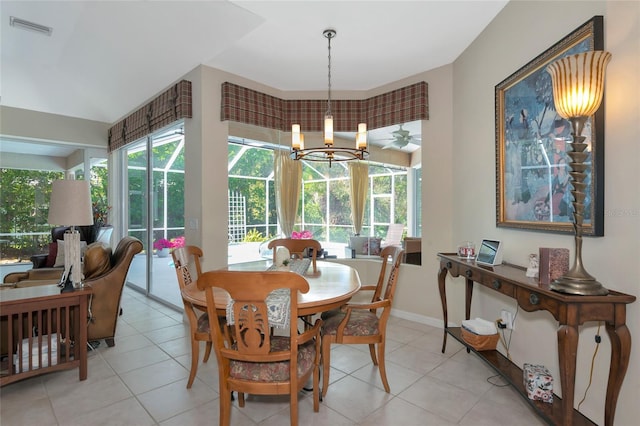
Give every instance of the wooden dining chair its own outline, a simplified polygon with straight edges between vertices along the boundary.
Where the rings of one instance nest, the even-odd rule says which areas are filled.
[[[227,292],[233,303],[228,312],[232,314],[232,320],[228,315],[227,322],[234,332],[235,340],[229,342],[229,333],[223,333],[221,327],[211,327],[215,353],[218,361],[219,376],[220,426],[229,425],[231,409],[231,392],[238,391],[239,406],[244,407],[244,394],[288,394],[290,398],[290,425],[298,425],[298,393],[313,375],[314,412],[319,412],[320,331],[322,320],[318,319],[312,328],[301,333],[297,329],[298,307],[298,292],[307,293],[310,285],[301,275],[288,272],[249,272],[217,270],[203,273],[197,281],[198,289],[205,291],[209,318],[216,316],[216,295],[220,295],[221,289]],[[268,304],[267,297],[275,289],[285,289],[283,296],[289,296],[287,313],[290,320],[287,335],[272,335],[270,329],[274,324],[270,312],[281,311]]]
[[[404,250],[397,246],[388,246],[381,251],[382,265],[377,284],[362,286],[359,291],[373,291],[373,295],[370,303],[354,304],[349,303],[336,310],[327,312],[322,315],[324,322],[322,329],[322,358],[323,380],[322,397],[326,396],[329,383],[330,363],[330,348],[332,343],[345,344],[368,344],[372,361],[378,367],[385,391],[389,394],[390,390],[386,374],[385,361],[385,346],[386,326],[390,313]],[[385,286],[386,269],[388,261],[391,266]]]
[[[269,242],[268,248],[273,250],[273,262],[276,263],[276,248],[282,246],[287,248],[291,255],[301,259],[308,253],[308,249],[312,249],[311,257],[314,273],[317,272],[317,268],[316,263],[317,255],[320,251],[322,249],[319,241],[311,239],[301,239],[284,238],[280,239],[275,239]]]
[[[185,313],[189,321],[192,354],[190,375],[187,385],[187,389],[191,388],[196,375],[199,361],[199,351],[200,341],[206,342],[206,347],[203,362],[207,363],[212,349],[212,339],[210,331],[209,316],[207,312],[203,312],[195,307],[189,302],[183,299]],[[204,254],[198,246],[186,246],[179,248],[174,248],[172,252],[172,256],[177,275],[177,279],[181,290],[187,285],[197,280],[198,277],[202,275],[200,260]]]

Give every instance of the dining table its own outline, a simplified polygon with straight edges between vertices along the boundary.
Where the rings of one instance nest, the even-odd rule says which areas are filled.
[[[317,261],[317,271],[314,272],[312,267],[301,274],[306,278],[309,284],[309,291],[305,293],[298,293],[298,316],[304,317],[331,310],[339,307],[348,302],[351,298],[361,287],[360,279],[357,270],[347,265],[324,261]],[[181,291],[184,300],[190,302],[199,309],[206,310],[206,299],[205,292],[198,289],[195,281],[184,287]],[[266,271],[272,269],[272,260],[264,260],[228,265],[225,269],[231,271]],[[230,299],[226,291],[217,288],[213,290],[216,303],[216,308],[220,315],[225,315]]]

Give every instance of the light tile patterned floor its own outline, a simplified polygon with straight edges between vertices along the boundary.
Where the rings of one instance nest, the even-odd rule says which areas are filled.
[[[53,373],[8,385],[1,389],[0,425],[4,426],[91,425],[218,425],[217,367],[214,354],[206,365],[201,363],[193,389],[186,389],[190,363],[190,349],[187,325],[182,322],[182,315],[153,301],[130,289],[125,289],[122,302],[124,314],[119,320],[115,347],[109,348],[103,343],[89,355],[89,375],[87,381],[79,382],[76,370]],[[393,317],[388,327],[387,370],[391,388],[390,395],[384,392],[377,369],[372,365],[366,345],[334,345],[332,351],[331,385],[318,413],[313,413],[311,396],[304,392],[300,395],[300,425],[394,425],[544,425],[517,393],[509,387],[497,387],[488,382],[502,383],[498,377],[488,379],[495,374],[473,354],[468,354],[459,343],[449,339],[446,354],[440,353],[442,330]],[[234,402],[231,425],[279,426],[289,423],[288,398],[248,396],[246,406],[240,410]]]

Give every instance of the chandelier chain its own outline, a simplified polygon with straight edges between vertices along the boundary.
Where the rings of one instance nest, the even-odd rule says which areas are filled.
[[[325,36],[327,37],[328,41],[328,96],[326,116],[332,116],[331,109],[331,39],[335,36],[335,32],[325,32]]]

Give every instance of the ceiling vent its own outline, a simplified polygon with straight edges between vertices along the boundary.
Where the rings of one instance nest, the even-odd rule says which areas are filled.
[[[52,34],[53,28],[42,25],[32,22],[28,21],[12,16],[10,18],[10,25],[19,28],[43,34],[49,36]]]

